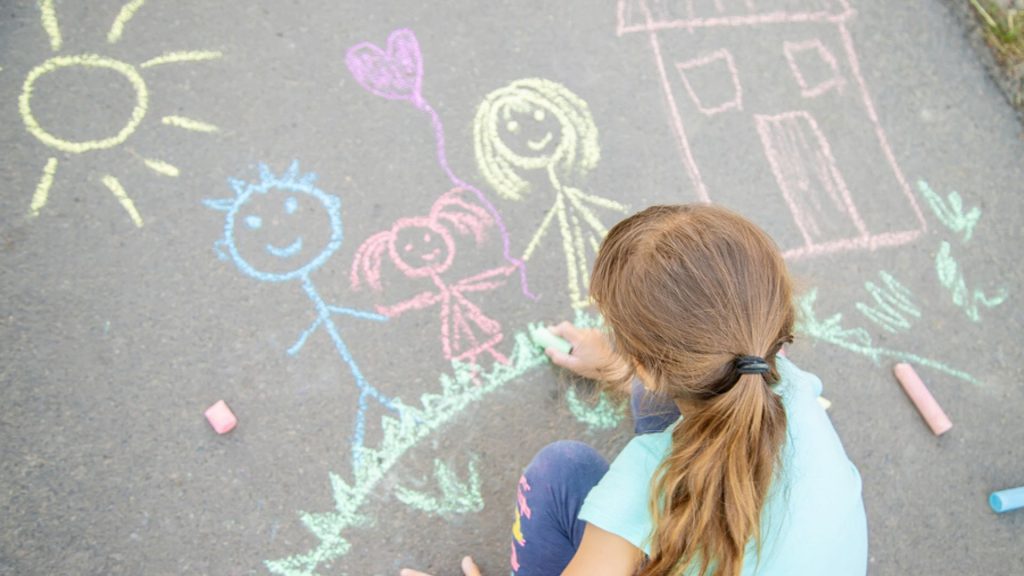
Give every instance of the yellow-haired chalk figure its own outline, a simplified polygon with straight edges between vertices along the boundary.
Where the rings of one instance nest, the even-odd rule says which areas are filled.
[[[567,266],[568,293],[574,309],[588,306],[589,252],[595,253],[607,229],[595,212],[595,208],[625,213],[627,207],[613,200],[586,193],[573,186],[598,164],[600,157],[597,128],[585,101],[561,84],[541,78],[519,79],[488,94],[477,111],[474,126],[475,152],[479,170],[500,196],[515,201],[553,196],[553,203],[527,245],[521,259],[528,261],[541,243],[553,222],[557,221]],[[531,172],[544,172],[549,185],[541,189]]]

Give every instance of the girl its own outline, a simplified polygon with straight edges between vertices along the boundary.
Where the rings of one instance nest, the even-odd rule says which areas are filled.
[[[570,355],[547,349],[552,362],[584,376],[620,385],[637,376],[633,404],[638,433],[609,467],[593,449],[577,442],[558,442],[543,449],[530,463],[519,482],[513,543],[513,572],[521,576],[538,574],[591,575],[864,575],[867,562],[867,531],[859,474],[846,455],[827,416],[815,400],[822,386],[816,377],[797,368],[780,354],[783,344],[792,340],[794,309],[791,283],[778,249],[764,232],[742,217],[713,205],[652,207],[624,220],[610,231],[597,256],[590,290],[611,331],[611,342],[598,332],[561,324],[554,331],[574,344]],[[668,416],[652,414],[669,403],[679,410]],[[480,574],[468,557],[462,565],[466,575]]]

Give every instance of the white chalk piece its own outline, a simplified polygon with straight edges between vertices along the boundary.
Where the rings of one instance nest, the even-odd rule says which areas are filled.
[[[821,396],[818,396],[817,399],[818,403],[822,406],[823,409],[827,410],[831,407],[832,403],[832,402],[825,398]]]
[[[536,345],[545,348],[553,348],[563,353],[567,354],[571,353],[572,345],[566,340],[553,334],[547,328],[541,327],[534,327],[530,329],[530,337]]]
[[[223,400],[220,400],[205,411],[205,416],[215,431],[219,434],[224,434],[232,430],[237,425],[237,418]]]
[[[894,365],[894,373],[906,393],[936,436],[941,435],[952,428],[952,423],[910,364],[901,363]]]

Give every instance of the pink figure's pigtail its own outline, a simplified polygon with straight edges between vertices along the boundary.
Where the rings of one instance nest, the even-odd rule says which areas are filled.
[[[489,211],[472,203],[466,201],[463,197],[468,190],[455,188],[440,196],[433,206],[429,217],[436,222],[448,224],[461,234],[472,234],[478,244],[483,241],[487,229],[493,225],[494,221]]]
[[[353,290],[360,290],[361,278],[369,285],[371,289],[378,292],[382,290],[381,279],[381,266],[384,253],[388,251],[388,247],[395,239],[393,232],[388,230],[376,234],[367,239],[358,249],[355,255],[350,276],[350,282]]]

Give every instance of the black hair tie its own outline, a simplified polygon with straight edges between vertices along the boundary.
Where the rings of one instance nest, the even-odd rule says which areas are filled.
[[[770,367],[764,359],[758,356],[740,356],[735,361],[735,365],[736,371],[740,374],[759,374],[763,375],[769,373]]]

